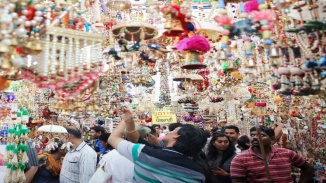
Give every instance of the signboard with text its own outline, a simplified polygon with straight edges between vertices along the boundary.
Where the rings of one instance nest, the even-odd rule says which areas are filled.
[[[177,118],[175,114],[171,113],[170,110],[164,109],[158,109],[160,110],[155,110],[155,111],[152,115],[152,124],[164,124],[175,123],[177,122]]]

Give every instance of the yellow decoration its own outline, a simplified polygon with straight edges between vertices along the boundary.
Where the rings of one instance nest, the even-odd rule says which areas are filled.
[[[239,74],[241,73],[237,71],[233,71],[232,73],[231,71],[231,76],[236,79],[241,80],[242,78],[241,74]]]
[[[229,40],[229,36],[224,36],[222,37],[220,42],[223,44],[227,44]]]
[[[271,36],[271,32],[268,30],[264,30],[263,33],[263,38],[266,39],[270,38]]]
[[[268,6],[265,2],[264,4],[260,4],[259,7],[260,10],[268,9]]]
[[[282,100],[284,99],[279,96],[275,96],[277,97],[274,97],[274,102],[277,103],[284,101]]]
[[[9,80],[3,79],[5,78],[0,77],[0,91],[4,90],[10,87],[11,81]]]
[[[251,102],[247,104],[246,107],[247,108],[254,108],[255,106],[255,102]]]

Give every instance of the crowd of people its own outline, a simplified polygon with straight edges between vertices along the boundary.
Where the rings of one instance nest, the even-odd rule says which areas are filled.
[[[110,135],[102,126],[93,126],[89,132],[92,138],[91,143],[87,143],[83,140],[81,130],[73,125],[65,127],[69,134],[55,140],[55,146],[47,152],[43,152],[38,155],[32,147],[28,154],[30,162],[25,174],[28,182],[42,183],[46,182],[51,183],[89,183],[98,167],[109,175],[107,182],[116,183],[143,182],[152,182],[175,183],[181,182],[236,183],[257,183],[261,182],[288,183],[297,181],[291,174],[293,167],[301,169],[300,183],[306,183],[313,182],[313,168],[307,161],[292,150],[281,148],[274,146],[280,135],[280,128],[272,129],[265,126],[251,127],[249,136],[241,135],[238,127],[232,125],[213,129],[208,133],[203,130],[188,124],[174,123],[161,128],[158,124],[150,127],[139,126],[134,123],[132,112],[127,108],[123,108],[121,112],[121,121]],[[67,142],[71,142],[72,148],[68,149]],[[266,163],[269,168],[266,172]],[[97,176],[97,180],[102,178]]]

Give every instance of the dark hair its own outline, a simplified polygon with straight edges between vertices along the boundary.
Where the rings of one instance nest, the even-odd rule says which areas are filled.
[[[205,134],[203,130],[196,127],[192,125],[184,125],[178,130],[177,134],[180,135],[177,139],[173,147],[175,150],[187,156],[195,157],[202,149],[205,145],[207,141],[206,135]]]
[[[155,128],[157,127],[160,128],[160,125],[155,124],[151,126],[153,127],[152,128],[156,129]]]
[[[79,130],[75,127],[73,128],[69,127],[65,127],[68,133],[69,134],[73,135],[75,138],[80,139],[81,139],[82,135],[80,130]]]
[[[219,129],[218,127],[214,127],[216,128],[212,128],[211,131],[213,133],[217,132]]]
[[[105,129],[101,126],[95,126],[90,129],[90,130],[94,130],[96,132],[101,132],[101,134],[104,134],[105,133]]]
[[[163,129],[166,130],[168,128],[165,126],[163,126]]]
[[[211,136],[210,131],[208,130],[204,130],[204,132],[207,138],[210,138]]]
[[[151,126],[149,128],[151,129],[150,134],[155,135],[156,135],[156,131],[155,127]]]
[[[239,146],[244,150],[246,150],[250,148],[251,147],[246,144],[251,142],[250,141],[250,140],[248,136],[246,135],[244,135],[240,137],[237,139],[238,146]]]
[[[274,130],[268,127],[261,125],[260,124],[259,129],[262,130],[260,131],[265,133],[270,137],[275,137],[275,133]],[[252,127],[250,130],[250,132],[257,131],[256,128],[257,127]]]
[[[174,130],[178,127],[181,127],[183,125],[180,123],[171,123],[168,127],[169,131],[173,131]]]
[[[227,129],[231,129],[235,130],[236,133],[240,133],[240,131],[238,127],[234,125],[228,125],[230,126],[226,126],[225,129],[226,130]]]
[[[223,152],[222,157],[222,158],[219,165],[217,166],[221,167],[226,160],[235,154],[235,150],[236,150],[234,145],[233,144],[230,140],[228,136],[227,136],[223,133],[214,133],[214,134],[208,146],[208,151],[207,156],[208,160],[210,160],[215,159],[218,154],[218,152],[216,148],[213,144],[217,139],[219,137],[226,137],[228,139],[229,143],[229,147]]]
[[[53,148],[50,152],[50,154],[53,154],[59,151],[60,148],[63,144],[63,142],[56,138],[54,140],[57,144],[59,146],[55,147],[54,151]]]
[[[102,134],[99,136],[99,140],[102,141],[107,142],[111,134],[109,133],[105,133],[103,134]],[[113,149],[113,148],[108,142],[106,147],[103,148],[112,149]]]

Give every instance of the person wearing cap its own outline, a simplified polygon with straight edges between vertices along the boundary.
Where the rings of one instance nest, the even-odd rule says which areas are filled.
[[[175,129],[174,131],[168,133],[164,139],[164,143],[166,144],[166,148],[161,149],[159,148],[155,148],[142,144],[136,144],[126,141],[123,137],[124,130],[126,130],[129,139],[129,134],[133,134],[134,141],[139,140],[139,134],[135,127],[132,112],[126,107],[122,107],[121,112],[121,116],[122,120],[111,135],[108,141],[120,154],[134,163],[134,182],[171,182],[175,183],[192,182],[205,183],[205,172],[197,163],[193,161],[193,158],[197,157],[206,143],[207,139],[204,133],[204,131],[192,125],[184,125]]]
[[[133,169],[134,171],[134,165],[133,163],[123,156],[119,154],[119,153],[115,148],[104,155],[103,156],[99,163],[99,166],[103,165],[104,169],[104,171],[111,174],[110,181],[110,183],[132,183],[133,181],[132,179],[134,175]],[[136,126],[136,130],[137,130],[141,138],[146,140],[147,136],[147,134],[152,131],[147,127]],[[100,139],[103,140],[108,141],[109,136],[104,136],[107,138],[105,139]],[[126,138],[127,133],[125,130],[124,135]]]

